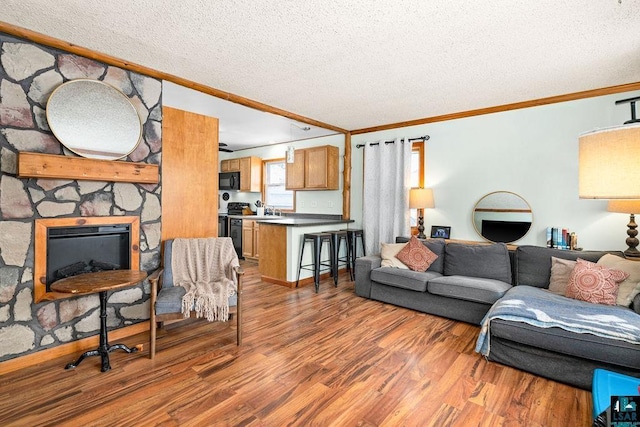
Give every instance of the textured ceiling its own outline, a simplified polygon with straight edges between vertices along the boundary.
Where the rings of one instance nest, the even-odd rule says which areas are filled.
[[[3,21],[330,124],[351,130],[640,81],[640,0],[495,0],[471,1],[379,0],[375,1],[305,0],[262,1],[152,0],[105,1],[99,0],[3,0],[0,17]]]

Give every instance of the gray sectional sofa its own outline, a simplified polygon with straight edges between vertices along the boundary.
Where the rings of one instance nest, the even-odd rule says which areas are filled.
[[[425,273],[390,267],[381,267],[382,259],[377,255],[358,258],[355,267],[355,293],[360,296],[444,317],[480,325],[486,316],[487,320],[481,329],[480,337],[484,337],[484,349],[478,341],[478,348],[488,359],[584,389],[590,389],[594,368],[600,368],[640,377],[640,344],[598,335],[573,331],[535,320],[531,322],[525,320],[506,318],[491,318],[490,309],[498,302],[520,302],[524,312],[528,305],[549,301],[549,306],[568,314],[570,320],[563,323],[572,324],[571,319],[624,316],[625,320],[640,327],[640,295],[636,296],[630,308],[587,303],[552,294],[545,289],[549,286],[552,257],[574,260],[579,258],[594,262],[608,252],[623,256],[621,252],[587,251],[570,251],[531,246],[521,246],[510,252],[504,244],[481,245],[449,242],[439,239],[427,239],[422,242],[439,257]],[[396,243],[406,242],[409,238],[397,237]]]
[[[391,267],[381,267],[382,259],[379,255],[361,257],[356,260],[355,273],[355,291],[357,295],[420,311],[475,324],[479,324],[491,306],[511,287],[512,275],[509,253],[505,244],[485,245],[473,245],[453,243],[446,244],[444,239],[427,239],[422,242],[438,257],[425,273]],[[398,236],[395,243],[405,243],[410,239]]]

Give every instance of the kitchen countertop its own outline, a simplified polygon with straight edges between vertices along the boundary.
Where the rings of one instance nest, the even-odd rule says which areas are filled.
[[[263,220],[268,221],[276,219],[281,219],[286,217],[282,216],[264,215],[263,216],[253,215],[227,215],[229,218],[234,219],[238,219],[259,220]]]
[[[336,219],[312,218],[283,217],[274,217],[270,216],[266,219],[261,219],[255,218],[261,223],[267,223],[271,225],[287,226],[291,227],[310,226],[326,225],[337,224],[344,224],[354,222],[354,220]]]
[[[354,220],[345,220],[341,218],[341,215],[325,214],[288,213],[285,215],[280,216],[276,215],[265,215],[261,216],[253,215],[227,215],[231,219],[253,220],[262,223],[266,223],[276,225],[293,227],[310,226],[316,226],[338,224],[344,224],[354,222]]]

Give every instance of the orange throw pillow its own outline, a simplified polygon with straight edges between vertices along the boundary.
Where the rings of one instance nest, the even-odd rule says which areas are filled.
[[[620,282],[624,281],[629,275],[628,273],[618,270],[607,268],[597,264],[580,259],[579,258],[570,276],[565,296],[572,298],[597,304],[616,305],[617,294]]]
[[[410,240],[403,249],[398,252],[396,258],[406,265],[412,270],[417,271],[426,271],[431,264],[439,257],[430,250],[419,240],[413,235]]]

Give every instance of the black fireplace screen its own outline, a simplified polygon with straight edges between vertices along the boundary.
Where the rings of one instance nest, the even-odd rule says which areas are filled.
[[[117,224],[113,225],[67,227],[56,227],[47,229],[47,255],[46,288],[48,293],[50,290],[50,284],[59,279],[85,273],[98,271],[130,268],[131,224]]]

